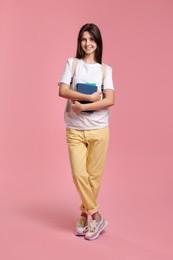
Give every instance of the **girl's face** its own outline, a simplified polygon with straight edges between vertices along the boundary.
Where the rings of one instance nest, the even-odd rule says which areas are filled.
[[[94,40],[93,36],[87,31],[86,30],[83,34],[83,36],[81,40],[81,47],[83,51],[84,51],[86,55],[95,54],[95,50],[97,49],[97,45],[95,41]]]

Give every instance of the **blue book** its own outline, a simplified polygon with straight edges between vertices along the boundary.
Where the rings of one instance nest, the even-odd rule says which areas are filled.
[[[78,83],[76,87],[76,90],[81,93],[86,94],[92,94],[97,91],[97,86],[92,84],[80,83]]]
[[[97,92],[97,86],[94,84],[92,84],[88,83],[90,84],[84,83],[78,83],[76,86],[76,90],[81,93],[86,94],[94,94],[92,93]],[[78,101],[83,104],[90,103],[92,102],[86,101]],[[90,111],[90,110],[88,111],[82,111],[85,112],[90,112],[90,113],[94,111]]]
[[[81,93],[86,94],[94,94],[92,93],[97,92],[97,86],[93,84],[82,83],[78,83],[76,87],[76,90]],[[88,101],[79,101],[82,103],[91,103]]]

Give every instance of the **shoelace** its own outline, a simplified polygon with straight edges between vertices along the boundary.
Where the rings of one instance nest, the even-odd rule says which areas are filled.
[[[96,229],[96,220],[92,220],[89,225],[85,228],[84,233],[89,232],[94,232]]]

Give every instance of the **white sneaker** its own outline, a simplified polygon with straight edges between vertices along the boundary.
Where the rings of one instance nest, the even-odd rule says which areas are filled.
[[[86,217],[82,216],[80,216],[76,223],[75,235],[78,236],[83,236],[85,235],[84,232],[86,228],[88,225],[88,219]]]
[[[85,231],[85,239],[90,240],[94,240],[98,238],[100,234],[108,225],[108,221],[104,220],[101,214],[101,220],[99,222],[95,220],[92,220],[89,225],[87,229],[88,229],[86,233]]]

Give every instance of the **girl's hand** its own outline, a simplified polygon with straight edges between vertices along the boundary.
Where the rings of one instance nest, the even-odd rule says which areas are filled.
[[[73,101],[71,107],[73,112],[81,112],[82,110],[82,104],[81,103],[77,101]]]
[[[94,92],[94,93],[90,95],[90,100],[88,101],[92,102],[95,102],[100,100],[101,98],[101,93],[97,92]]]

